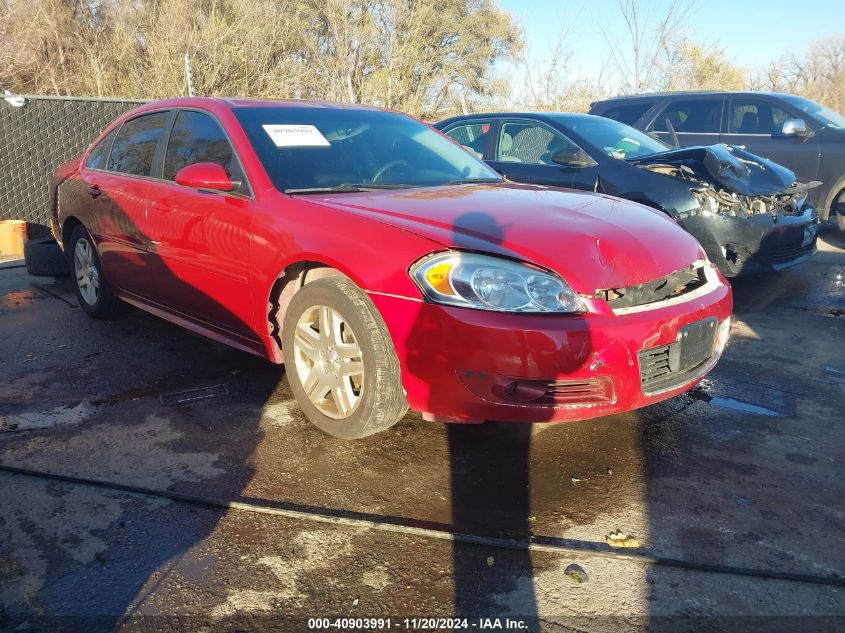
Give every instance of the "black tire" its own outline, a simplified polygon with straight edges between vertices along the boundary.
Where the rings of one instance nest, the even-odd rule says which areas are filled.
[[[845,231],[845,178],[843,178],[832,187],[824,209],[827,214],[826,218],[830,223],[841,231]],[[820,210],[820,216],[822,215]]]
[[[68,268],[74,281],[74,286],[80,307],[90,316],[94,318],[107,318],[121,313],[126,310],[126,304],[114,296],[104,276],[94,242],[85,228],[80,225],[74,229],[67,243],[65,252],[68,263]],[[96,298],[93,302],[86,299],[82,292],[76,271],[74,258],[78,243],[84,240],[89,245],[93,262],[93,266],[96,270],[99,286]]]
[[[30,275],[37,276],[60,277],[70,275],[67,259],[54,238],[49,237],[30,239],[24,243],[24,256],[27,270]]]
[[[327,277],[307,284],[294,295],[284,315],[282,337],[288,381],[299,405],[312,423],[326,433],[341,439],[359,439],[390,428],[402,418],[408,409],[401,381],[400,367],[390,335],[370,298],[350,280],[343,277]],[[294,338],[297,325],[306,312],[312,310],[317,306],[327,306],[336,312],[350,329],[359,348],[364,371],[357,404],[348,416],[337,420],[319,410],[306,394],[297,366]]]

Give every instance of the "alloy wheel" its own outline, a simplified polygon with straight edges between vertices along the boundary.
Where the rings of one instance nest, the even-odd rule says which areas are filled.
[[[364,385],[364,367],[361,349],[351,328],[339,312],[327,306],[311,306],[303,313],[297,323],[293,339],[295,368],[306,395],[314,406],[326,416],[335,419],[348,418],[360,403]]]
[[[100,281],[92,245],[86,238],[81,238],[77,240],[74,252],[74,270],[76,279],[80,294],[84,301],[90,305],[96,305],[99,293]]]

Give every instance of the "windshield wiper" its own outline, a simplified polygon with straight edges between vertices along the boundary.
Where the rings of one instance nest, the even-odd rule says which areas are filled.
[[[409,188],[419,186],[405,183],[379,183],[370,182],[366,183],[343,183],[330,187],[298,188],[289,188],[284,190],[284,194],[309,194],[332,193],[340,193],[361,192],[379,190]]]
[[[297,188],[289,188],[284,190],[285,194],[293,195],[310,194],[363,192],[369,191],[440,186],[436,184],[385,183],[369,182],[363,182],[361,183],[343,183],[329,187]],[[503,178],[468,178],[449,180],[442,184],[447,185],[489,183],[496,183],[503,182]]]
[[[467,178],[465,179],[455,179],[447,181],[446,184],[450,185],[465,184],[493,183],[503,182],[503,178]]]

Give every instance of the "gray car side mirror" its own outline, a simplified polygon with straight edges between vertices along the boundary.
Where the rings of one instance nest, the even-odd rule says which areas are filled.
[[[788,119],[784,121],[781,132],[782,136],[793,136],[804,137],[812,135],[812,131],[808,129],[804,119]]]

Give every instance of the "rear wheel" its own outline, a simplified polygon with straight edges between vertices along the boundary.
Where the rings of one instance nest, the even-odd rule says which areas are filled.
[[[90,316],[97,318],[103,318],[116,315],[125,309],[125,304],[113,295],[104,276],[94,242],[85,228],[80,225],[73,230],[68,244],[67,255],[69,259],[71,273],[74,277],[76,293],[80,307]]]
[[[329,277],[306,284],[292,299],[284,317],[282,335],[287,377],[296,399],[311,422],[330,435],[344,439],[359,439],[386,429],[397,423],[407,411],[398,360],[389,334],[375,307],[365,293],[349,280],[341,277]]]

